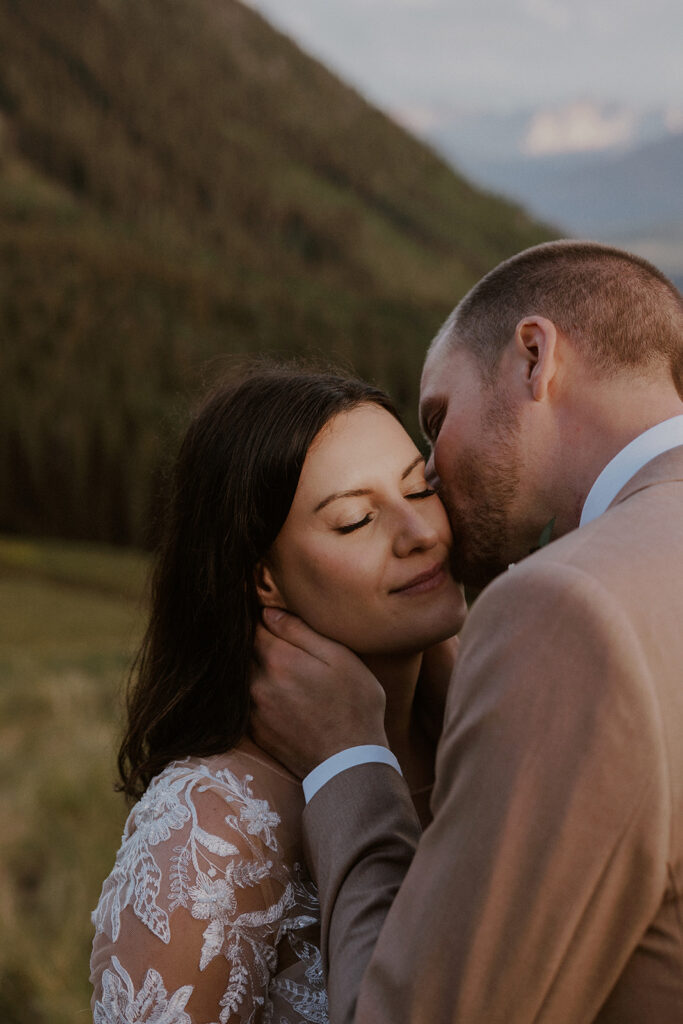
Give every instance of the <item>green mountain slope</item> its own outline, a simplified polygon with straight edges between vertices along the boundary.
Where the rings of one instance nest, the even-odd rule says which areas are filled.
[[[518,208],[480,192],[248,8],[228,0],[0,0],[0,480],[0,529],[134,543],[144,542],[156,500],[158,474],[187,396],[216,371],[215,357],[241,352],[305,353],[344,362],[390,389],[412,422],[423,347],[445,314],[471,283],[504,256],[550,235]]]

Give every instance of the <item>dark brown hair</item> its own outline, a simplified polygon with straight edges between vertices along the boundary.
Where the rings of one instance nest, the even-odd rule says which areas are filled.
[[[127,729],[119,753],[120,788],[130,797],[139,797],[153,776],[174,759],[190,755],[207,755],[231,749],[246,733],[249,713],[249,666],[259,612],[254,569],[272,545],[288,515],[308,448],[331,417],[365,403],[375,403],[399,418],[389,398],[375,386],[342,374],[302,369],[297,366],[258,363],[212,391],[190,423],[174,467],[171,492],[153,575],[149,624],[130,676],[127,700]]]
[[[526,316],[539,315],[547,318],[566,334],[593,365],[609,374],[628,368],[669,368],[680,392],[683,387],[683,308],[680,292],[657,268],[638,256],[598,243],[562,240],[533,247],[501,263],[472,288],[449,317],[436,340],[444,339],[455,346],[463,345],[476,356],[485,372],[492,376],[504,347],[511,341],[518,322]]]

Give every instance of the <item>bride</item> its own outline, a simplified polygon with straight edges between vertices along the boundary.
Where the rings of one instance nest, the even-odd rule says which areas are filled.
[[[94,1024],[325,1023],[328,1017],[319,946],[319,910],[315,888],[306,871],[301,842],[302,789],[299,782],[248,738],[249,674],[255,632],[263,605],[294,611],[319,632],[357,651],[386,689],[386,734],[411,788],[417,813],[426,824],[435,748],[422,726],[415,697],[424,651],[457,633],[465,614],[464,598],[449,572],[450,527],[440,500],[425,481],[423,459],[400,423],[387,395],[367,383],[333,374],[263,364],[210,395],[188,429],[178,457],[153,583],[150,619],[129,694],[127,731],[118,757],[123,791],[134,800],[117,857],[93,916],[95,932],[91,962]]]

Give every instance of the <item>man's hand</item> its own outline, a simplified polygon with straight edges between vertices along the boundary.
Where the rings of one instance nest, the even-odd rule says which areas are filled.
[[[264,626],[257,627],[251,685],[252,709],[250,730],[255,742],[301,778],[331,755],[349,747],[366,744],[388,745],[384,727],[385,696],[382,687],[361,660],[345,647],[318,634],[297,617],[279,610],[267,608],[263,611]]]

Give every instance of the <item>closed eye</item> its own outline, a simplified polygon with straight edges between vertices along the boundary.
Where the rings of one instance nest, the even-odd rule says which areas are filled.
[[[438,409],[423,421],[423,434],[428,444],[433,447],[443,422],[445,410]]]
[[[337,528],[337,532],[344,534],[348,534],[366,525],[372,521],[372,516],[368,513],[363,519],[355,523],[340,527]]]
[[[430,444],[433,445],[437,438],[443,422],[443,413],[440,413],[432,417],[428,425],[428,439]]]
[[[431,488],[425,488],[424,490],[417,492],[411,493],[404,496],[408,499],[421,499],[430,497],[436,494],[435,490]]]

